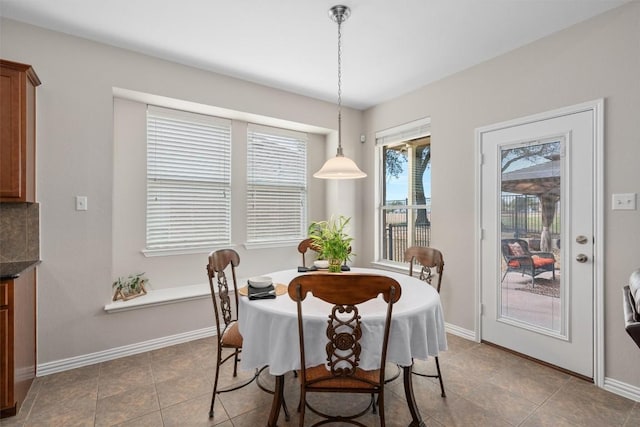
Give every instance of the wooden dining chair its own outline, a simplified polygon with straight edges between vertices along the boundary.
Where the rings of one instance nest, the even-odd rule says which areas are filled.
[[[315,252],[318,252],[316,247],[313,245],[313,241],[310,237],[301,241],[298,246],[298,252],[302,254],[302,267],[306,267],[305,255],[307,251],[311,250]]]
[[[333,422],[344,422],[364,426],[355,420],[365,414],[375,402],[373,396],[378,395],[380,425],[385,426],[384,403],[385,365],[393,304],[401,297],[401,287],[397,281],[389,277],[371,274],[328,273],[330,274],[309,274],[296,277],[289,284],[288,291],[290,298],[296,302],[297,306],[301,364],[300,375],[300,414],[299,425],[303,427],[306,407],[324,419],[313,426]],[[381,348],[377,349],[380,355],[379,368],[372,370],[365,370],[359,367],[362,353],[361,343],[363,335],[359,305],[376,297],[382,296],[387,305]],[[306,366],[304,302],[310,292],[316,298],[331,304],[326,329],[326,363],[315,366]],[[307,394],[312,392],[337,393],[359,393],[372,394],[371,404],[361,412],[344,415],[331,415],[311,406],[307,400]]]
[[[221,366],[227,361],[234,360],[233,377],[237,377],[237,368],[243,344],[243,338],[239,331],[238,324],[238,288],[235,268],[240,264],[240,258],[237,252],[231,249],[222,249],[210,253],[208,258],[207,271],[213,304],[217,332],[216,336],[217,341],[216,369],[209,415],[212,419],[214,415],[214,406],[216,394],[233,391],[246,386],[255,381],[260,388],[273,395],[273,391],[266,388],[259,381],[260,374],[267,366],[256,370],[253,376],[246,380],[222,390],[218,390],[218,383]],[[283,399],[283,408],[287,421],[289,416],[286,404]],[[229,354],[223,355],[223,350],[229,350]],[[227,278],[227,272],[231,272],[231,279]],[[233,300],[230,295],[230,291],[233,295]]]
[[[413,246],[406,249],[404,253],[404,261],[409,263],[409,275],[414,277],[414,265],[420,268],[418,278],[426,282],[435,287],[438,293],[440,293],[440,291],[444,266],[443,254],[437,249],[429,247]],[[437,284],[433,285],[432,281],[434,272],[432,269],[435,269],[435,273],[438,275]]]
[[[420,270],[418,278],[435,287],[438,293],[440,293],[441,286],[444,268],[444,261],[442,253],[437,249],[430,247],[413,246],[406,249],[404,253],[404,261],[409,263],[409,275],[414,276],[414,265],[420,268]],[[414,371],[415,375],[432,378],[438,378],[441,390],[441,396],[446,397],[438,356],[434,356],[437,374],[426,374]],[[434,268],[437,275],[437,282],[434,286],[433,282]]]

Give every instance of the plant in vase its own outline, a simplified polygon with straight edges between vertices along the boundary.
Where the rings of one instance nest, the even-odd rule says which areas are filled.
[[[353,254],[351,254],[351,243],[353,239],[346,233],[345,229],[351,218],[349,217],[340,216],[337,220],[332,217],[330,220],[313,222],[309,225],[308,232],[309,238],[313,240],[313,245],[317,250],[320,259],[325,259],[329,261],[329,272],[340,272],[342,264],[350,259]]]
[[[131,274],[126,278],[120,277],[115,281],[114,281],[112,286],[115,290],[113,301],[120,299],[124,301],[146,294],[145,284],[149,281],[145,276],[144,278],[144,273]]]

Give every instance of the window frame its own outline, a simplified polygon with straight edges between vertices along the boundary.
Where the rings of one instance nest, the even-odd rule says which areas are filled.
[[[392,208],[397,209],[399,205],[385,205],[385,160],[384,156],[385,148],[401,145],[417,139],[431,136],[431,119],[427,117],[384,130],[376,133],[376,177],[375,200],[376,205],[375,214],[375,247],[374,264],[386,266],[408,271],[408,264],[401,260],[392,260],[384,258],[385,250],[385,211]],[[409,203],[400,207],[414,211],[418,209],[430,209],[430,199],[428,204],[420,205]],[[411,246],[411,239],[407,238],[407,246]],[[411,234],[407,232],[408,237]]]

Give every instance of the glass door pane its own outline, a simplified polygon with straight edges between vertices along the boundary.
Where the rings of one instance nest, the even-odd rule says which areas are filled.
[[[562,138],[501,147],[500,209],[501,273],[499,310],[500,318],[505,321],[518,323],[527,328],[547,330],[550,334],[561,334],[563,315],[561,269],[560,262],[561,258],[561,166]]]

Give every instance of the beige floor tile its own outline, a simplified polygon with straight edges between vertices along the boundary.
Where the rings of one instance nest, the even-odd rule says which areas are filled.
[[[524,361],[511,366],[507,366],[497,372],[487,380],[491,383],[511,392],[523,396],[527,399],[539,405],[543,403],[554,394],[569,381],[570,376],[547,367],[528,361]]]
[[[98,387],[98,398],[100,399],[121,393],[141,386],[154,384],[154,379],[152,373],[151,365],[147,363],[136,366],[127,365],[128,368],[116,371],[112,369],[102,370],[99,378]]]
[[[41,378],[43,384],[51,385],[53,384],[64,385],[84,380],[97,378],[99,376],[100,368],[100,364],[96,364],[87,366],[66,371],[45,376]]]
[[[625,427],[629,427],[636,426],[640,423],[640,402],[636,402],[636,403],[633,408],[630,412],[624,425]]]
[[[593,385],[581,380],[572,378],[567,384],[541,406],[538,412],[546,416],[559,416],[572,423],[582,426],[620,426],[624,424],[632,410],[634,402],[597,388]]]
[[[550,413],[546,411],[536,411],[524,421],[521,425],[521,427],[578,427],[580,425],[574,424],[563,418],[555,414]]]
[[[155,385],[149,385],[140,387],[115,395],[110,396],[97,401],[96,416],[96,426],[109,426],[125,422],[159,410],[159,405]]]
[[[35,397],[33,405],[31,409],[29,419],[48,413],[57,413],[77,409],[83,411],[87,409],[95,410],[97,398],[97,378],[70,383],[63,384],[56,382],[43,384]]]
[[[530,415],[534,412],[538,405],[526,399],[526,397],[509,391],[492,384],[486,383],[476,388],[470,393],[462,395],[464,398],[476,404],[491,413],[497,414],[511,424],[518,425]]]
[[[205,394],[211,394],[213,386],[209,380],[201,376],[187,375],[182,377],[173,379],[156,384],[156,387],[161,409]]]
[[[102,377],[115,375],[121,372],[140,367],[145,366],[150,364],[152,359],[149,352],[148,352],[138,354],[124,357],[101,363],[100,366],[100,376]]]
[[[198,427],[205,427],[219,425],[229,420],[229,418],[221,403],[217,399],[214,409],[214,417],[209,419],[209,413],[211,398],[210,394],[206,394],[162,409],[162,416],[165,427],[179,427],[183,426]]]
[[[149,414],[115,425],[118,427],[164,427],[162,416],[160,411],[156,411]]]

